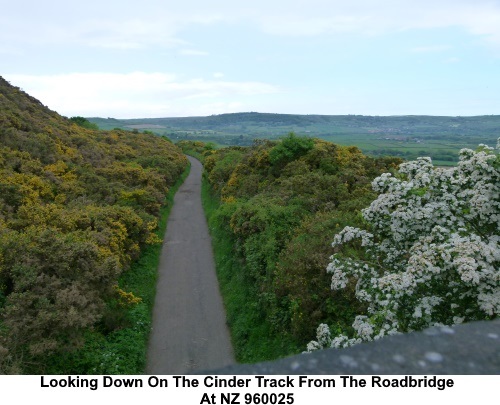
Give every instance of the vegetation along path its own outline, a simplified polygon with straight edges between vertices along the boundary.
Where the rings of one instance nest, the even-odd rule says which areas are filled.
[[[228,329],[225,320],[225,313],[217,281],[210,237],[201,202],[201,184],[202,164],[197,160],[190,157],[191,171],[185,182],[179,189],[174,199],[174,204],[169,218],[161,255],[156,297],[153,313],[153,327],[150,338],[148,352],[147,374],[182,374],[197,370],[207,370],[235,363]]]

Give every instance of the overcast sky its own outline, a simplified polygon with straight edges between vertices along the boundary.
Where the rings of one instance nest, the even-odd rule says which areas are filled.
[[[500,0],[278,0],[204,0],[98,0],[73,1],[69,0],[0,0],[0,75],[42,101],[48,107],[66,116],[80,115],[125,118],[206,115],[248,111],[305,114],[333,114],[395,115],[410,114],[445,115],[469,115],[500,114]]]

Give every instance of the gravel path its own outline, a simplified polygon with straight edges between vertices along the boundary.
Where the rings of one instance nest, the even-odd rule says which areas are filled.
[[[216,276],[210,236],[201,203],[201,184],[202,164],[197,160],[188,156],[191,163],[191,172],[175,196],[173,207],[169,217],[160,260],[156,297],[153,313],[153,326],[150,337],[146,373],[155,375],[168,374],[183,374],[198,370],[209,370],[235,363],[221,297]]]

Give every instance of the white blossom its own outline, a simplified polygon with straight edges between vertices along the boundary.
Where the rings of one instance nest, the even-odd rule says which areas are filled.
[[[317,339],[308,345],[308,351],[326,347],[344,347],[398,333],[417,330],[434,325],[449,325],[500,315],[500,180],[500,137],[495,149],[482,145],[477,150],[461,149],[457,167],[444,169],[434,168],[429,157],[401,164],[397,177],[387,173],[376,178],[371,185],[380,196],[361,212],[372,232],[348,226],[335,236],[332,244],[338,252],[332,257],[327,269],[332,275],[331,289],[344,289],[352,278],[357,279],[356,298],[369,304],[366,314],[356,316],[352,325],[355,332],[351,338],[347,332],[332,337],[327,325],[323,324],[318,328]],[[355,242],[364,249],[363,260],[345,256],[342,248]]]

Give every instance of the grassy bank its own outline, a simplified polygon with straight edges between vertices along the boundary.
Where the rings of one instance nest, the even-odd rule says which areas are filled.
[[[230,232],[226,229],[227,225],[218,220],[217,211],[219,204],[218,198],[211,192],[209,182],[203,177],[202,186],[202,203],[208,220],[214,252],[217,273],[223,298],[237,362],[248,363],[276,359],[294,353],[299,353],[303,348],[290,337],[282,334],[278,335],[267,321],[263,312],[259,305],[255,284],[246,275],[246,267],[243,261],[235,254],[233,241]]]
[[[182,151],[187,155],[195,158],[202,162],[204,161],[204,156],[200,153],[197,151],[193,149],[187,149]]]
[[[134,375],[143,373],[146,364],[147,348],[152,319],[152,312],[156,290],[157,273],[162,244],[160,243],[145,246],[140,256],[120,278],[118,287],[125,292],[132,293],[131,297],[138,297],[141,301],[125,306],[110,301],[108,314],[103,321],[102,329],[90,331],[85,335],[85,346],[81,349],[65,355],[51,358],[47,365],[47,374],[123,374]],[[156,233],[159,238],[163,238],[166,230],[168,218],[173,205],[174,195],[189,174],[190,165],[184,172],[167,194],[165,203],[161,210],[159,224]],[[112,332],[108,333],[102,332],[114,328]]]

